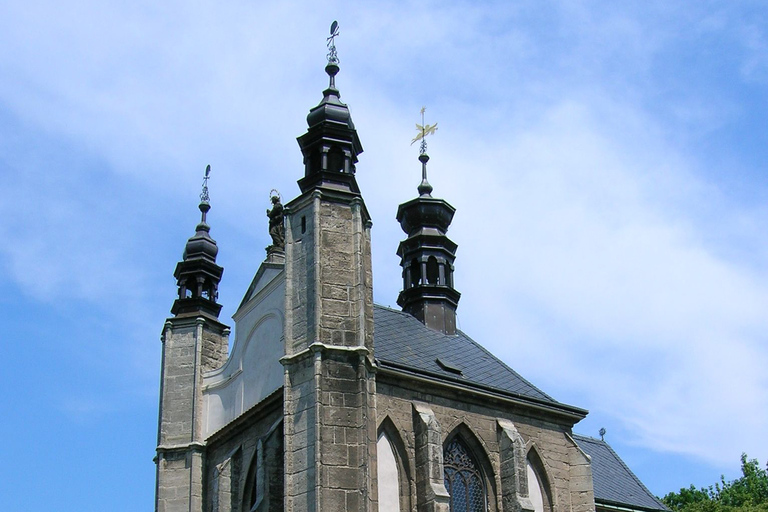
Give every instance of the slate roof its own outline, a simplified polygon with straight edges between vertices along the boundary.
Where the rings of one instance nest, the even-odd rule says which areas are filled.
[[[374,305],[374,325],[375,357],[381,366],[404,370],[442,380],[469,386],[478,386],[551,404],[586,412],[560,403],[534,386],[476,342],[459,330],[456,335],[447,335],[430,329],[409,314],[378,305]],[[451,366],[461,370],[460,375],[455,371],[450,371]]]
[[[595,500],[597,504],[602,503],[630,508],[637,508],[647,510],[668,510],[639,480],[606,442],[586,436],[574,435],[573,437],[581,449],[589,455],[591,459]]]

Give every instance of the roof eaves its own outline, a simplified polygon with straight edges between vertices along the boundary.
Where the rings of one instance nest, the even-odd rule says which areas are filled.
[[[579,421],[588,415],[587,410],[554,401],[540,399],[481,384],[463,379],[435,373],[430,371],[401,364],[377,359],[376,362],[381,370],[388,371],[418,379],[428,381],[435,384],[461,388],[467,391],[484,394],[496,398],[503,399],[536,407],[536,408],[568,416],[572,420]]]

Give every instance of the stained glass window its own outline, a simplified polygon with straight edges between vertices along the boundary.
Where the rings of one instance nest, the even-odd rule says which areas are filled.
[[[486,495],[480,470],[465,443],[457,436],[444,448],[444,479],[446,488],[450,496],[450,512],[486,512]]]

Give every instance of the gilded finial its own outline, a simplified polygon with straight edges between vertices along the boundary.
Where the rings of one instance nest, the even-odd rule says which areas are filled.
[[[200,195],[201,202],[208,203],[210,199],[208,189],[208,182],[211,169],[211,165],[207,165],[204,176],[203,181],[202,187],[202,191]]]
[[[335,37],[339,35],[339,28],[338,23],[335,19],[330,26],[330,35],[327,39],[327,45],[329,52],[327,56],[329,64],[338,64],[339,62],[335,45]]]
[[[435,133],[437,129],[437,122],[432,125],[425,124],[425,113],[426,107],[422,107],[421,112],[422,124],[416,124],[416,128],[419,134],[411,140],[411,145],[417,141],[421,140],[420,150],[420,154],[426,154],[427,147],[426,136],[431,135]]]

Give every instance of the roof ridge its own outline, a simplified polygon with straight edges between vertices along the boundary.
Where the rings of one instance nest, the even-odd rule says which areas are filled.
[[[572,433],[572,437],[576,438],[580,438],[582,440],[586,442],[596,442],[600,443],[601,442],[606,443],[603,440],[595,438],[594,437],[581,434],[577,434],[578,433]]]

